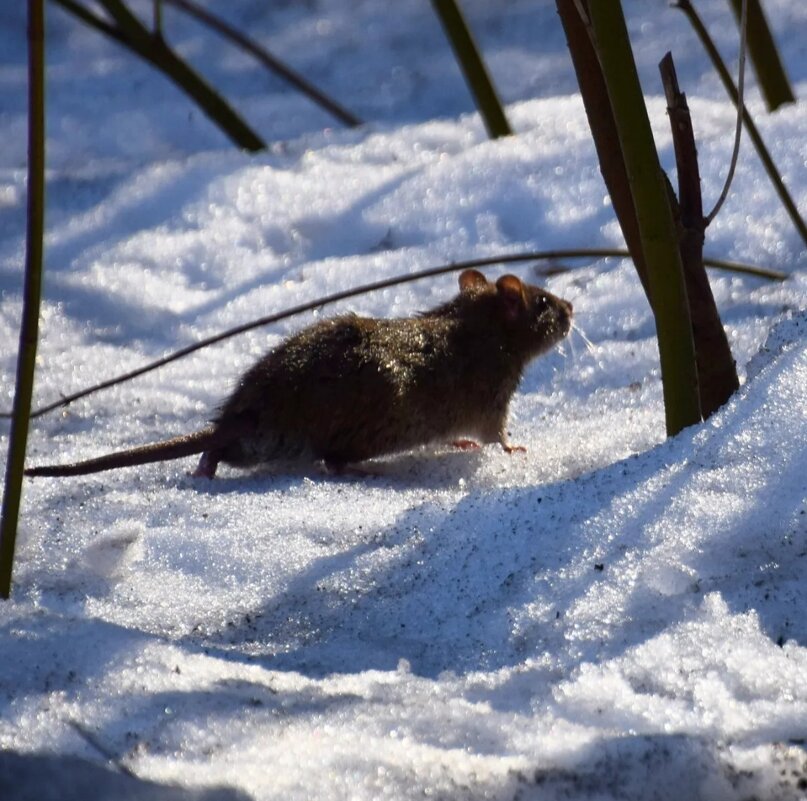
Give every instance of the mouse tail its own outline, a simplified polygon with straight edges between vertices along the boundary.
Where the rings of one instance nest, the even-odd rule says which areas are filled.
[[[60,465],[48,465],[26,469],[25,475],[34,477],[41,476],[55,477],[81,475],[124,467],[175,459],[203,452],[224,445],[233,438],[219,429],[210,427],[189,435],[183,435],[167,440],[138,447],[75,463]]]

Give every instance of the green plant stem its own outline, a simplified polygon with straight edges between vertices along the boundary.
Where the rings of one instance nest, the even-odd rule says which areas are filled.
[[[744,106],[742,114],[746,131],[753,144],[775,190],[798,232],[805,246],[807,246],[807,227],[786,187],[776,166],[747,108]],[[674,5],[686,15],[714,66],[733,104],[738,107],[738,91],[724,62],[699,16],[689,0],[676,0]]]
[[[760,0],[748,0],[747,17],[747,37],[749,53],[768,111],[772,111],[785,104],[795,102],[796,98],[787,76],[761,4]],[[740,21],[742,0],[730,0],[736,19]]]
[[[44,0],[28,0],[29,92],[29,135],[26,257],[23,306],[11,427],[0,526],[0,596],[7,599],[10,594],[16,538],[21,500],[23,473],[33,389],[41,292],[43,249],[45,187],[44,181],[45,143],[44,93],[45,89],[44,26]]]
[[[133,371],[117,376],[63,397],[56,401],[36,409],[31,416],[37,418],[53,410],[67,406],[74,401],[152,371],[204,348],[248,331],[347,299],[379,290],[465,269],[532,261],[589,258],[632,258],[628,250],[617,248],[594,248],[590,249],[563,249],[499,255],[444,265],[363,285],[315,299],[304,304],[245,323],[180,349]],[[787,274],[781,272],[723,260],[705,259],[705,264],[714,268],[771,280],[783,281],[787,279]],[[0,417],[9,417],[4,413],[0,413]]]
[[[633,197],[648,274],[658,337],[667,433],[671,436],[701,420],[695,354],[690,315],[675,225],[664,175],[660,166],[620,3],[613,0],[590,0],[588,6],[591,27],[612,106]]]
[[[467,84],[472,93],[489,135],[493,139],[509,135],[513,133],[491,79],[468,26],[456,0],[432,0],[432,4],[443,26],[465,78]]]
[[[349,127],[356,127],[362,124],[362,120],[333,100],[304,78],[284,64],[253,40],[241,33],[222,19],[190,0],[164,0],[171,5],[175,6],[230,40],[252,55],[266,67]]]
[[[599,59],[591,37],[589,27],[581,14],[576,0],[556,0],[557,9],[564,30],[596,151],[600,170],[622,233],[651,308],[653,304],[633,197],[630,188],[612,106],[610,102]]]

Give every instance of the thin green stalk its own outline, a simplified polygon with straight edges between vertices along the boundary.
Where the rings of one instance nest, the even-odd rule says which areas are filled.
[[[641,283],[651,308],[653,304],[632,193],[630,189],[611,102],[608,95],[597,52],[591,37],[586,15],[581,13],[579,0],[556,0],[556,6],[566,37],[569,50],[593,140],[601,173],[611,200],[612,206]]]
[[[760,0],[748,0],[747,15],[747,32],[749,53],[759,84],[760,90],[770,112],[785,104],[795,102],[796,98],[783,65]],[[741,20],[741,10],[742,0],[731,0],[731,5],[737,20]]]
[[[804,243],[807,247],[807,227],[786,187],[760,134],[747,108],[743,107],[743,123],[774,188]],[[673,5],[684,12],[706,51],[722,82],[727,93],[736,107],[739,101],[738,91],[724,62],[699,16],[689,0],[677,0]]]
[[[45,186],[45,127],[44,104],[45,78],[44,37],[44,0],[28,0],[29,92],[29,136],[26,258],[23,307],[11,428],[0,524],[0,597],[7,599],[10,594],[16,538],[21,500],[23,474],[33,387],[39,320],[43,250]]]
[[[664,175],[661,169],[620,3],[613,0],[590,0],[588,7],[592,32],[612,106],[635,206],[644,256],[646,261],[658,337],[667,431],[670,437],[701,419],[694,345],[683,271],[674,220]]]
[[[467,84],[472,93],[489,135],[493,139],[509,135],[513,133],[491,79],[467,24],[456,0],[432,0],[432,4],[443,26],[465,78]]]

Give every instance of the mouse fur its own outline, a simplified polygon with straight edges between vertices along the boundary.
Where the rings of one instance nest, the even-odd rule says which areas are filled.
[[[571,330],[572,304],[508,274],[491,283],[479,271],[465,270],[459,277],[460,292],[450,301],[411,318],[377,319],[348,314],[312,324],[283,341],[246,371],[209,426],[199,432],[73,464],[36,467],[25,471],[28,476],[69,476],[202,454],[196,475],[214,477],[219,462],[245,468],[280,460],[320,460],[333,469],[425,445],[468,438],[481,443],[497,443],[510,452],[505,430],[509,403],[529,362],[558,343]]]

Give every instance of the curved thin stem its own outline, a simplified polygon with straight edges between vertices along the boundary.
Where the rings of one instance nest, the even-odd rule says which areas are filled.
[[[747,108],[743,108],[743,120],[747,133],[780,200],[803,241],[807,246],[807,226],[787,188]],[[713,65],[726,91],[733,103],[738,104],[738,91],[722,58],[697,12],[689,0],[673,0],[673,6],[683,12],[687,17]]]
[[[66,396],[36,409],[30,417],[36,418],[79,399],[147,373],[206,347],[253,329],[332,304],[339,301],[382,289],[411,282],[438,275],[472,268],[532,261],[591,258],[630,258],[630,253],[626,249],[612,248],[592,248],[588,249],[565,249],[506,254],[444,265],[359,286],[348,290],[344,290],[238,326],[170,353],[133,371],[112,378]],[[788,277],[786,273],[739,263],[705,258],[704,263],[710,267],[749,275],[770,280],[783,281]],[[0,413],[0,418],[9,417],[8,413]]]
[[[769,112],[774,111],[784,104],[796,102],[796,97],[788,77],[760,0],[748,0],[747,23],[747,46],[748,58],[756,73],[759,89]],[[741,14],[741,0],[731,0],[732,9],[739,24]]]
[[[264,48],[217,16],[190,0],[164,0],[170,4],[182,10],[210,28],[215,30],[222,36],[227,38],[252,55],[266,67],[349,127],[355,127],[362,124],[362,120],[330,98],[308,81],[281,62]]]
[[[719,212],[727,197],[735,172],[739,154],[741,138],[744,106],[745,63],[746,59],[748,0],[741,0],[742,6],[740,24],[740,40],[738,74],[738,90],[737,111],[734,144],[729,168],[724,186],[712,211],[704,217],[706,226],[710,224]]]
[[[111,24],[72,0],[51,0],[86,24],[103,33],[130,50],[164,74],[182,91],[195,102],[203,112],[237,147],[253,152],[265,149],[265,143],[223,98],[194,70],[170,48],[160,34],[149,31],[121,0],[98,0],[115,22]]]

